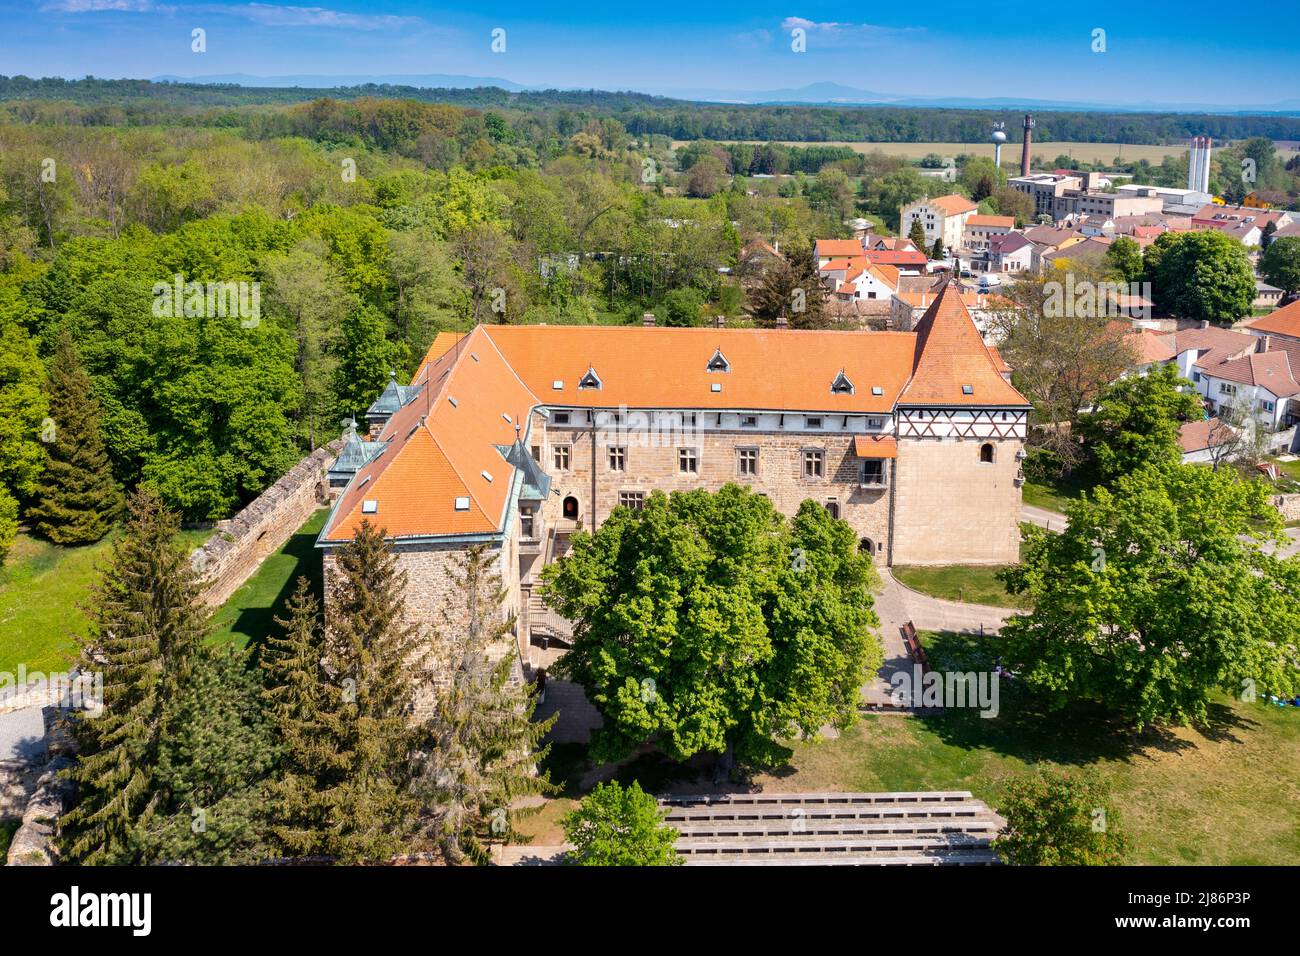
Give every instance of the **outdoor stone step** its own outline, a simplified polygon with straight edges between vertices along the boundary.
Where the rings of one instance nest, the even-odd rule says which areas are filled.
[[[898,853],[840,853],[821,855],[764,855],[734,856],[692,855],[684,858],[686,866],[940,866],[948,865],[969,866],[999,865],[1001,861],[993,851],[980,851],[971,853],[922,855]]]
[[[849,805],[832,807],[814,806],[799,808],[803,820],[975,820],[985,818],[991,811],[983,802],[973,801],[968,803],[889,806],[876,804]],[[712,807],[670,809],[665,818],[669,823],[688,822],[727,821],[744,822],[792,820],[792,807],[773,806],[741,808]]]
[[[659,799],[660,806],[694,806],[699,805],[756,806],[821,804],[826,805],[877,803],[893,804],[971,801],[974,797],[970,791],[931,791],[901,792],[853,792],[740,793],[710,795],[670,795]]]
[[[858,837],[830,838],[814,834],[791,834],[780,836],[738,839],[682,837],[675,843],[679,853],[713,853],[741,855],[747,853],[807,853],[852,851],[873,852],[901,849],[918,852],[934,849],[947,850],[970,848],[987,848],[991,838],[986,834],[953,833],[940,835],[867,835]]]
[[[797,819],[742,822],[714,821],[683,821],[672,824],[684,838],[737,838],[781,836],[801,834],[815,834],[819,837],[841,835],[847,836],[932,835],[955,833],[982,833],[991,836],[997,833],[1002,824],[996,816],[989,814],[984,817],[970,820],[944,821],[917,820],[884,822],[860,820],[818,819]]]

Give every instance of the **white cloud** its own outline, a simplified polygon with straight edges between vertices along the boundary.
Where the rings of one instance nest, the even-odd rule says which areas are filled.
[[[820,22],[798,17],[787,17],[782,21],[781,30],[787,34],[795,28],[802,28],[811,41],[815,39],[817,45],[845,47],[865,45],[910,33],[919,32],[924,28],[912,27],[892,27],[862,23]]]
[[[52,0],[39,8],[44,12],[78,13],[97,12],[149,12],[158,10],[150,0]]]
[[[213,5],[203,8],[213,12],[244,18],[266,26],[283,27],[318,27],[360,30],[394,30],[423,23],[418,17],[377,14],[356,14],[317,7],[285,6],[253,2],[240,5]]]

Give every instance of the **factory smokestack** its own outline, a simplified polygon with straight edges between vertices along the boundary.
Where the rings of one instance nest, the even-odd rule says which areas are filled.
[[[1021,162],[1021,176],[1028,176],[1030,171],[1032,140],[1032,133],[1035,123],[1031,114],[1026,114],[1024,117],[1022,153]]]
[[[1212,149],[1212,138],[1199,136],[1192,139],[1189,155],[1188,189],[1208,194]]]

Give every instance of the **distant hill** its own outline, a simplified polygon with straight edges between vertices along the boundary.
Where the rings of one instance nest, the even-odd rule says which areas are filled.
[[[347,88],[369,85],[407,87],[426,89],[467,89],[489,87],[518,92],[529,88],[509,80],[496,77],[478,77],[450,74],[403,74],[372,76],[320,75],[311,74],[263,76],[238,73],[189,77],[166,75],[152,77],[153,82],[164,83],[210,85],[234,85],[253,88],[293,88],[314,89]]]

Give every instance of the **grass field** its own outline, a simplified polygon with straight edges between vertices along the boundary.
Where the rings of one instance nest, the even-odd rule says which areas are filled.
[[[1059,155],[1065,154],[1079,161],[1091,163],[1110,163],[1118,157],[1126,161],[1144,159],[1158,166],[1165,156],[1184,156],[1188,150],[1187,145],[1154,146],[1107,143],[1047,142],[1035,144],[1032,151],[1036,164],[1049,164]],[[813,143],[789,141],[779,141],[788,146],[845,146],[861,153],[881,152],[911,160],[918,160],[931,152],[946,157],[964,153],[985,154],[992,158],[993,147],[990,142],[965,143],[943,142],[913,143],[886,143],[838,141]],[[1007,143],[1003,149],[1003,163],[1019,163],[1020,144]],[[687,141],[674,141],[674,148],[685,145]]]
[[[1001,692],[999,716],[986,720],[973,710],[951,711],[935,716],[866,715],[836,740],[792,743],[788,765],[753,782],[770,791],[862,791],[968,790],[997,808],[1010,781],[1038,766],[1094,771],[1112,798],[1121,825],[1133,839],[1132,863],[1226,865],[1295,864],[1300,858],[1300,728],[1300,710],[1220,697],[1212,706],[1210,727],[1134,734],[1112,724],[1095,708],[1079,707],[1044,714],[1010,689]],[[581,745],[558,747],[549,760],[553,778],[565,783],[565,792],[520,826],[540,844],[560,843],[559,819],[582,795],[575,782],[585,767]],[[974,637],[922,634],[931,658],[939,668],[972,669],[988,665]],[[694,772],[659,759],[643,758],[619,772],[620,780],[639,779],[647,790],[689,789]]]
[[[894,577],[908,587],[932,596],[954,601],[1014,608],[1032,608],[1026,595],[1013,595],[1007,592],[1005,586],[996,575],[1007,566],[1001,565],[951,565],[947,566],[896,566],[891,569]]]
[[[21,662],[31,671],[66,671],[76,653],[75,636],[86,635],[87,623],[82,607],[89,596],[89,588],[109,560],[114,534],[95,545],[73,548],[62,547],[22,534],[0,572],[0,671],[14,672]],[[324,508],[312,516],[281,550],[268,557],[254,575],[213,616],[214,641],[232,640],[242,646],[272,628],[274,616],[281,615],[298,573],[307,575],[319,592],[321,569],[319,554],[312,545],[328,513]],[[181,541],[188,550],[200,546],[212,532],[208,531],[182,531]]]
[[[25,663],[29,671],[61,671],[66,669],[76,652],[75,635],[86,634],[86,618],[82,608],[89,595],[89,588],[110,558],[112,542],[119,532],[115,531],[96,544],[77,547],[62,547],[21,533],[0,571],[0,671],[14,672],[19,663]],[[181,538],[187,548],[199,547],[212,532],[205,531],[182,531]]]
[[[1077,472],[1070,477],[1048,480],[1026,480],[1022,486],[1022,500],[1024,504],[1062,513],[1067,504],[1080,498],[1083,492],[1094,486],[1085,480]]]

